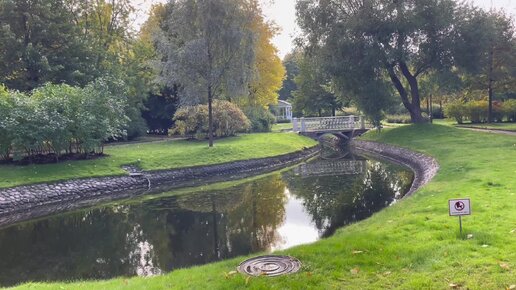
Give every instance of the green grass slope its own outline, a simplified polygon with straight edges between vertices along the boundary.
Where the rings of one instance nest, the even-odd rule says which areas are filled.
[[[151,170],[166,169],[214,164],[257,158],[261,158],[285,154],[299,150],[307,146],[314,146],[316,142],[308,138],[294,134],[267,133],[249,134],[215,141],[215,147],[208,148],[207,142],[191,141],[182,140],[120,145],[106,147],[105,152],[109,157],[92,160],[65,162],[53,164],[22,166],[0,165],[0,188],[10,187],[33,183],[48,182],[80,178],[119,175],[126,174],[120,166],[130,164],[136,164],[144,170]]]
[[[457,129],[449,126],[431,125],[411,125],[393,129],[386,129],[380,134],[373,132],[366,135],[364,139],[394,144],[429,154],[438,159],[441,168],[434,180],[412,196],[374,215],[370,218],[340,230],[332,237],[312,244],[295,247],[278,253],[291,255],[300,259],[303,264],[302,271],[296,274],[274,278],[261,277],[249,278],[232,272],[244,257],[203,266],[175,271],[165,275],[151,278],[120,278],[107,281],[45,284],[35,283],[22,285],[19,289],[233,289],[240,288],[263,289],[475,289],[507,289],[516,283],[516,137],[488,134]],[[447,199],[457,197],[471,197],[473,215],[463,218],[465,234],[473,235],[469,239],[459,237],[457,217],[448,217]]]

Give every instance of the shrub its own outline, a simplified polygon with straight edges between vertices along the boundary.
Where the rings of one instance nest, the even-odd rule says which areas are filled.
[[[126,125],[128,120],[125,111],[126,104],[124,95],[112,92],[102,79],[83,88],[72,87],[67,85],[59,85],[47,84],[40,88],[33,90],[31,95],[14,92],[9,92],[0,87],[0,157],[7,160],[12,153],[16,161],[26,157],[31,158],[36,155],[46,155],[53,154],[57,162],[63,153],[78,153],[82,154],[102,152],[102,141],[123,137],[126,133],[123,129]]]
[[[501,109],[503,113],[506,117],[508,122],[516,122],[516,99],[509,99],[511,100],[507,100],[502,104]]]
[[[214,100],[213,105],[213,121],[214,137],[223,137],[232,136],[237,133],[249,130],[250,126],[250,121],[240,109],[236,105],[226,101],[218,100]],[[179,134],[183,136],[192,136],[196,139],[206,139],[208,135],[208,105],[198,105],[196,106],[189,106],[181,108],[175,113],[174,117],[175,125],[170,132],[173,134]]]
[[[406,124],[411,123],[411,119],[410,115],[406,114],[390,114],[385,117],[386,122],[391,123]]]
[[[15,134],[12,130],[14,126],[13,125],[14,120],[13,120],[11,115],[14,107],[14,101],[12,97],[9,93],[4,86],[0,85],[0,159],[8,159],[10,155],[12,146],[12,142]]]
[[[487,121],[488,109],[488,103],[485,101],[471,101],[466,104],[466,109],[467,115],[469,119],[472,123],[479,123]]]
[[[465,104],[459,101],[455,101],[448,103],[445,107],[445,113],[448,117],[453,118],[457,121],[458,124],[463,124],[464,120],[466,117],[468,113]]]
[[[276,118],[274,116],[270,111],[265,109],[262,107],[249,107],[245,110],[245,114],[250,121],[251,126],[250,130],[253,132],[270,132],[272,128],[272,125],[276,122]]]

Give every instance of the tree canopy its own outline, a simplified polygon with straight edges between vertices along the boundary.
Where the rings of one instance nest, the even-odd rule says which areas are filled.
[[[439,70],[446,69],[452,66],[453,54],[452,54],[457,4],[451,0],[432,1],[399,0],[395,1],[380,0],[366,1],[318,1],[300,0],[297,4],[298,19],[303,30],[306,34],[305,40],[308,45],[324,52],[328,70],[337,81],[343,94],[352,94],[357,98],[381,98],[378,93],[390,91],[389,86],[396,91],[410,114],[413,122],[423,122],[420,105],[419,78],[432,69]]]

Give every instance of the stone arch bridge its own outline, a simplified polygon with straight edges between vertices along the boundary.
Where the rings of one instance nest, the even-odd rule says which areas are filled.
[[[332,134],[339,138],[343,141],[347,141],[368,131],[370,127],[366,122],[363,116],[352,116],[321,117],[311,118],[293,118],[293,128],[294,132],[297,132],[302,135],[318,140],[323,134]]]

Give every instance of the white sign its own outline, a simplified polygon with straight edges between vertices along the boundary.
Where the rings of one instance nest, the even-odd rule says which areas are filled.
[[[456,216],[471,215],[471,205],[469,197],[468,199],[453,199],[449,200],[449,215],[452,216]]]

